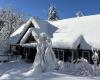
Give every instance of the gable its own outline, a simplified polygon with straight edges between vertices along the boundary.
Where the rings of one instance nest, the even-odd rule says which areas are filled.
[[[34,27],[34,25],[32,23],[31,18],[28,22],[27,20],[27,23],[24,24],[20,27],[13,33],[11,35],[7,40],[8,43],[14,45],[20,43],[21,40],[24,36],[27,31],[30,27]]]
[[[32,32],[34,28],[34,26],[32,22],[31,22],[28,29],[24,35],[21,39],[19,43],[22,44],[29,43],[36,42],[35,38],[32,36]]]

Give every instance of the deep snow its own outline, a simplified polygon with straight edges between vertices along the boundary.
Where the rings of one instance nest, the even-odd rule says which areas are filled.
[[[68,74],[63,74],[55,72],[50,72],[42,73],[36,76],[32,75],[34,76],[28,76],[28,77],[21,75],[24,73],[28,71],[32,65],[33,64],[28,64],[22,61],[11,61],[13,62],[5,63],[0,63],[0,80],[6,79],[13,80],[17,79],[24,80],[100,80],[100,79],[99,75],[98,77],[92,77],[94,76],[88,77],[85,76],[85,77],[76,76]]]

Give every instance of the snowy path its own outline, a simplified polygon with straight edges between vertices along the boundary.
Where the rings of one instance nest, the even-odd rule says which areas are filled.
[[[79,77],[70,75],[57,73],[53,72],[49,72],[43,73],[40,75],[34,77],[34,76],[27,77],[20,75],[23,73],[29,70],[29,68],[33,65],[31,64],[27,64],[23,62],[16,61],[14,62],[4,63],[0,63],[0,75],[3,75],[1,76],[0,76],[0,80],[5,79],[13,79],[14,80],[14,79],[29,80],[100,80],[100,77]]]

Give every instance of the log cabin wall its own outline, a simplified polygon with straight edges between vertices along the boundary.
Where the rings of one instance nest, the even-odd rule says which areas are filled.
[[[87,59],[90,64],[93,64],[92,57],[93,54],[91,50],[87,50],[77,49],[63,49],[57,48],[53,48],[55,54],[57,59],[61,60],[65,62],[72,62],[73,63],[77,62],[77,59],[79,59],[83,57],[83,58]],[[99,61],[98,61],[100,64],[100,54],[99,55]],[[100,50],[99,52],[100,53]]]
[[[11,52],[15,55],[21,55],[22,59],[23,59],[28,62],[34,62],[35,57],[36,53],[37,52],[35,47],[32,48],[28,47],[23,47],[19,45],[14,45],[12,46],[11,47]]]
[[[87,50],[77,49],[65,49],[57,48],[53,48],[53,50],[57,59],[60,60],[64,61],[65,62],[70,62],[74,63],[78,61],[76,60],[79,59],[83,57],[83,58],[87,59],[89,63],[93,64],[92,57],[93,54],[91,50]],[[26,61],[30,62],[34,62],[35,57],[37,50],[36,52],[36,47],[31,48],[29,47],[22,47],[18,45],[14,45],[16,46],[12,46],[12,51],[14,55],[21,55],[22,57],[22,59],[26,59]],[[99,55],[99,61],[98,61],[100,64],[100,54]],[[99,52],[100,53],[100,50]]]

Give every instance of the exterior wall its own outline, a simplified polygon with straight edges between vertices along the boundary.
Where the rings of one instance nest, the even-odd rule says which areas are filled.
[[[76,60],[79,59],[83,57],[84,58],[88,60],[89,62],[89,63],[93,64],[92,58],[92,54],[93,54],[91,50],[86,50],[76,49],[78,50],[70,49],[65,49],[53,48],[55,54],[57,59],[61,60],[65,62],[70,62],[74,63],[78,61]],[[16,45],[17,46],[13,46],[11,47],[15,49],[12,49],[13,54],[17,55],[21,55],[23,59],[24,59],[29,62],[34,62],[35,57],[36,53],[36,47],[32,48],[27,47],[29,48],[27,48]],[[100,63],[100,58],[99,59],[98,63]],[[99,58],[100,56],[100,55],[99,53]]]
[[[35,48],[30,48],[22,47],[18,45],[13,46],[11,48],[11,52],[15,55],[21,55],[22,59],[23,59],[27,62],[34,62],[35,57],[36,53],[36,48],[34,47]]]
[[[70,60],[72,55],[70,51],[70,50],[65,49],[67,50],[61,49],[53,49],[57,59],[62,60],[65,62],[69,61],[70,62],[72,61]]]
[[[87,59],[89,63],[93,64],[92,57],[93,54],[91,50],[87,50],[77,49],[78,50],[70,49],[63,49],[55,48],[54,51],[55,54],[57,59],[61,60],[65,62],[70,62],[74,63],[77,62],[77,59],[83,58]],[[100,62],[100,58],[99,59],[98,64]],[[99,53],[99,58],[100,56],[100,55]]]
[[[23,59],[26,59],[27,62],[34,62],[35,57],[36,53],[36,48],[28,48],[22,47],[23,53],[21,53]]]

